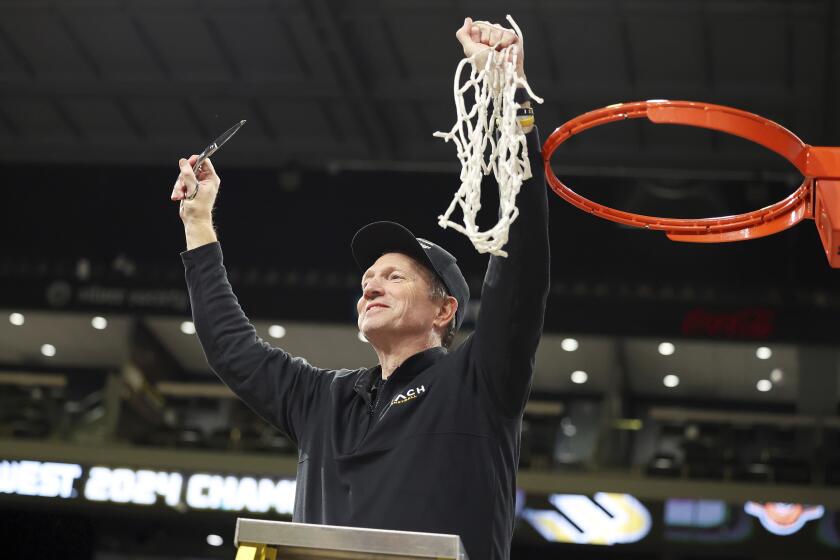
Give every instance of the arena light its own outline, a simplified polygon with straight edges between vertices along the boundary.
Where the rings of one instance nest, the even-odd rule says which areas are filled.
[[[577,370],[572,373],[570,377],[572,382],[576,384],[583,384],[587,382],[588,378],[588,374],[584,371],[580,370]]]
[[[669,374],[663,377],[663,383],[666,387],[670,388],[674,388],[678,386],[680,382],[679,376],[673,374]]]
[[[214,547],[218,547],[222,546],[224,542],[222,537],[216,534],[209,534],[206,538],[207,544]]]
[[[101,316],[96,316],[91,319],[91,324],[93,328],[99,330],[103,330],[107,327],[108,323],[107,319]]]
[[[51,344],[43,344],[41,347],[41,353],[46,357],[51,357],[55,356],[56,352],[56,347]]]
[[[271,337],[277,339],[283,338],[286,334],[286,329],[280,325],[274,324],[269,327],[268,332]]]
[[[769,347],[763,346],[756,349],[756,357],[762,360],[766,360],[772,357],[772,351]]]
[[[780,368],[774,368],[770,374],[770,381],[775,384],[781,383],[784,378],[784,371]]]
[[[577,340],[573,338],[564,338],[561,342],[561,347],[564,351],[571,352],[575,351],[579,348],[579,344]]]
[[[661,355],[665,356],[669,356],[675,353],[675,345],[670,342],[663,342],[658,345],[658,351]]]
[[[188,335],[192,335],[196,332],[194,324],[192,321],[185,321],[181,323],[180,328],[181,332]]]
[[[657,457],[653,462],[653,468],[661,470],[666,470],[670,469],[674,467],[674,463],[672,459],[667,457]]]
[[[21,326],[25,323],[25,318],[23,314],[15,312],[9,315],[9,321],[12,325],[17,326]]]
[[[756,385],[756,389],[761,392],[769,392],[772,388],[772,382],[767,379],[760,379]]]

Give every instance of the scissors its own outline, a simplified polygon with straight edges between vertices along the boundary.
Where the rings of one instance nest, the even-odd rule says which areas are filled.
[[[246,120],[242,120],[230,128],[211,143],[202,151],[193,167],[193,172],[197,174],[201,167],[204,161],[221,148],[246,122]],[[197,180],[195,192],[190,196],[185,198],[185,200],[192,200],[197,196],[199,189],[199,184]]]

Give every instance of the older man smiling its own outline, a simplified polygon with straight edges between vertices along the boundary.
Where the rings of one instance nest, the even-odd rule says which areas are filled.
[[[454,350],[447,350],[465,315],[470,291],[453,255],[394,222],[376,222],[357,231],[350,246],[362,272],[357,324],[377,352],[378,364],[370,368],[323,370],[261,340],[239,306],[228,281],[211,217],[220,180],[208,159],[195,177],[192,171],[196,156],[179,161],[181,171],[171,195],[179,204],[189,249],[182,254],[197,332],[210,366],[228,386],[256,412],[283,431],[298,445],[299,455],[294,520],[311,523],[459,534],[471,559],[508,559],[513,530],[516,474],[522,417],[534,370],[534,356],[540,338],[549,279],[546,189],[541,165],[532,166],[532,178],[523,184],[518,199],[520,215],[511,227],[506,258],[491,256],[482,289],[481,306],[473,334]],[[519,41],[512,31],[466,19],[456,35],[468,57],[494,46],[502,49]],[[531,153],[540,153],[539,139],[530,119],[524,128]]]

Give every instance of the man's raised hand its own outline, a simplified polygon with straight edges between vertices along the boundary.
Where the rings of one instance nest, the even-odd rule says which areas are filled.
[[[204,160],[199,168],[197,178],[192,168],[198,159],[198,155],[193,155],[188,159],[180,159],[178,164],[180,172],[174,184],[170,200],[180,201],[179,215],[183,221],[205,221],[210,223],[212,219],[212,212],[220,183],[220,179],[216,173],[212,163],[209,158]]]
[[[517,63],[517,72],[520,77],[524,77],[524,44],[512,29],[505,28],[500,25],[483,22],[475,22],[467,16],[461,28],[456,31],[456,37],[462,45],[465,57],[475,57],[476,67],[483,68],[486,62],[487,53],[481,51],[487,51],[491,48],[501,50],[513,45],[518,52]]]

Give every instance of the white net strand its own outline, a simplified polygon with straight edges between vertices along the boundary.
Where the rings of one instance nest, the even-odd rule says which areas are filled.
[[[438,219],[442,228],[450,227],[467,236],[479,253],[507,256],[503,248],[507,242],[510,227],[517,217],[516,197],[523,182],[531,177],[526,138],[516,119],[516,110],[521,107],[514,99],[516,88],[525,88],[531,98],[539,103],[544,101],[534,94],[526,80],[516,74],[518,55],[517,43],[499,51],[491,47],[484,67],[479,70],[475,62],[475,56],[461,60],[455,72],[453,88],[457,119],[450,132],[435,132],[434,136],[453,142],[462,167],[460,175],[460,186],[448,208]],[[499,188],[499,221],[491,228],[481,232],[475,222],[481,206],[481,179],[492,172]],[[463,213],[463,224],[453,222],[450,218],[457,207]],[[522,44],[523,38],[521,31],[509,14],[507,18]],[[460,85],[464,69],[469,63],[470,77]],[[468,110],[465,99],[472,92],[473,105]]]

